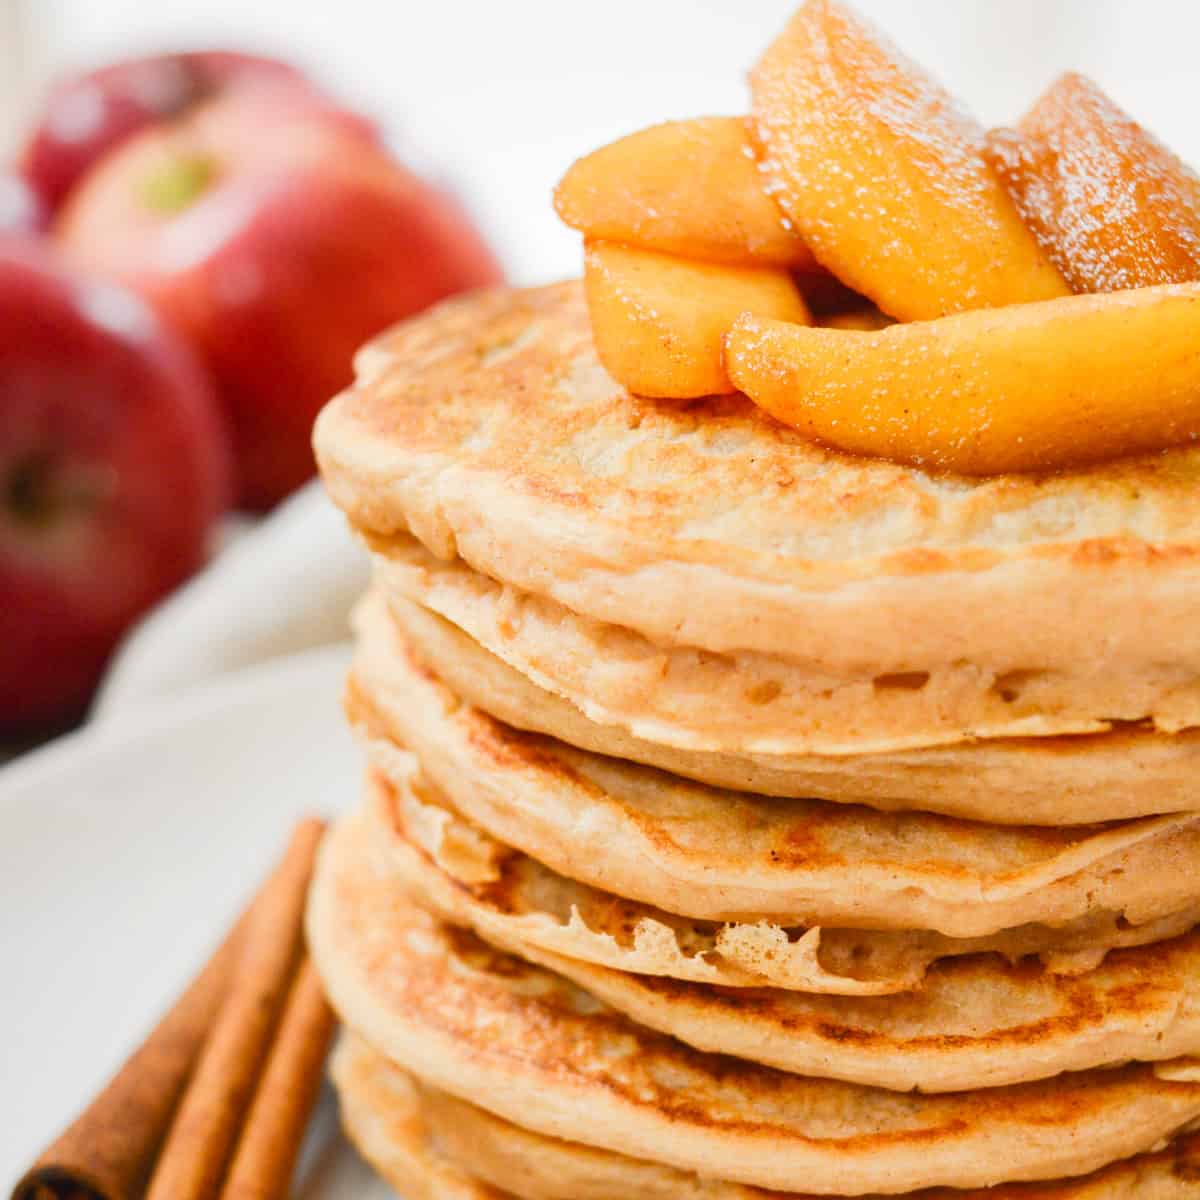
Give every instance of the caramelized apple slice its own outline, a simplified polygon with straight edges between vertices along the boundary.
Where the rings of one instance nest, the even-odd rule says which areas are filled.
[[[1092,81],[1071,72],[1060,78],[1039,100],[1014,131],[996,131],[988,137],[988,154],[1014,199],[1023,219],[1076,290],[1101,292],[1200,279],[1200,180],[1182,161],[1119,108]]]
[[[949,95],[833,0],[807,0],[752,72],[753,116],[773,197],[821,262],[837,276],[898,320],[925,319],[963,310],[1044,299],[1068,294],[1069,288],[1020,219],[1010,198],[982,155],[983,131],[959,112]]]
[[[875,333],[802,327],[748,315],[739,319],[726,340],[726,365],[732,382],[768,412],[814,439],[850,452],[971,475],[1076,466],[1193,441],[1200,435],[1200,284],[1180,284],[1095,295],[1082,295],[893,326]]]
[[[574,163],[555,190],[555,208],[563,221],[592,239],[606,239],[690,258],[737,265],[772,265],[812,271],[816,265],[811,252],[791,228],[765,192],[744,118],[711,117],[656,125],[613,142]]]
[[[651,397],[688,398],[733,391],[722,363],[722,340],[740,313],[749,312],[793,322],[808,322],[806,304],[787,272],[777,268],[724,266],[693,261],[612,243],[585,243],[585,287],[595,344],[601,361],[610,374],[632,392]]]

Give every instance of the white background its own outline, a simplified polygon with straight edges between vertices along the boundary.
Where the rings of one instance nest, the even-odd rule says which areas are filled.
[[[745,109],[744,73],[794,8],[791,0],[373,0],[22,0],[36,55],[30,73],[42,77],[52,71],[143,50],[202,44],[248,46],[294,58],[386,120],[410,151],[437,165],[460,186],[521,283],[574,272],[579,258],[575,237],[559,227],[549,207],[549,190],[571,158],[614,136],[660,119]],[[989,124],[1014,119],[1060,70],[1083,69],[1187,157],[1200,160],[1200,72],[1195,68],[1200,6],[1189,0],[858,0],[858,8],[884,26],[912,56],[931,69]]]

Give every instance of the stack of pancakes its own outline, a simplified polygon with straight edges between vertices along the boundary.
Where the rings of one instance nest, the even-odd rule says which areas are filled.
[[[823,451],[733,396],[680,405],[625,394],[598,366],[577,284],[453,301],[384,337],[360,355],[358,382],[321,416],[316,443],[326,486],[376,556],[375,586],[360,606],[347,710],[369,753],[365,803],[329,839],[309,908],[312,952],[348,1030],[334,1067],[350,1136],[405,1196],[592,1200],[901,1194],[1012,1197],[1200,1197],[1200,1049],[1200,546],[1200,450],[1182,450],[1056,477],[962,480]]]

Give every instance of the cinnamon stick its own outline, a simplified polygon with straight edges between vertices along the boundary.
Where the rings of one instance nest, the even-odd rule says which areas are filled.
[[[279,1017],[302,944],[302,919],[306,895],[323,824],[314,818],[299,824],[284,857],[254,904],[229,992],[206,1041],[151,1179],[145,1200],[211,1200],[217,1195],[239,1128],[250,1102]]]
[[[310,958],[305,957],[291,990],[282,1021],[235,1153],[220,1200],[286,1200],[304,1132],[321,1084],[324,1066],[336,1022]]]
[[[134,1200],[144,1187],[152,1158],[161,1143],[201,1045],[217,1013],[236,964],[238,946],[249,920],[246,910],[214,954],[158,1025],[81,1114],[43,1153],[15,1187],[11,1200],[92,1200]]]

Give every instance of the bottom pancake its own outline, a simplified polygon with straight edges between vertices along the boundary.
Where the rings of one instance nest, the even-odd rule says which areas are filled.
[[[1165,1078],[1146,1064],[1081,1072],[1031,1084],[933,1096],[899,1093],[799,1075],[694,1049],[638,1025],[560,976],[502,952],[421,912],[374,862],[368,828],[358,814],[342,821],[322,848],[307,915],[309,946],[333,1004],[348,1027],[429,1085],[545,1135],[668,1164],[682,1171],[768,1188],[824,1195],[894,1194],[932,1186],[973,1187],[1084,1174],[1156,1147],[1200,1118],[1200,1082]]]
[[[353,1035],[343,1033],[331,1058],[330,1071],[338,1093],[343,1130],[365,1159],[406,1200],[508,1200],[509,1194],[472,1177],[440,1147],[426,1118],[424,1101],[413,1078],[390,1064]]]
[[[332,1072],[341,1102],[343,1126],[362,1154],[398,1192],[412,1200],[504,1200],[516,1196],[531,1200],[677,1200],[788,1200],[786,1194],[696,1176],[659,1164],[537,1134],[419,1083],[353,1035],[345,1035],[334,1054]],[[1081,1178],[1030,1184],[1002,1185],[985,1191],[936,1189],[913,1194],[913,1200],[1200,1200],[1200,1134],[1180,1137],[1159,1152],[1136,1156]],[[802,1193],[790,1193],[790,1200],[806,1200]]]

